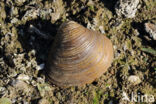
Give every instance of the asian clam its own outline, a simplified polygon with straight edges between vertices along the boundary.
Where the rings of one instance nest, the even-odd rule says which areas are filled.
[[[79,86],[87,84],[93,82],[96,78],[100,77],[103,73],[107,71],[108,67],[111,65],[113,58],[113,49],[111,41],[106,37],[103,35],[99,33],[86,28],[76,22],[72,21],[67,21],[62,24],[59,28],[57,32],[56,38],[52,47],[49,53],[46,68],[46,72],[48,79],[51,83],[61,87],[64,86],[68,87],[69,86]]]

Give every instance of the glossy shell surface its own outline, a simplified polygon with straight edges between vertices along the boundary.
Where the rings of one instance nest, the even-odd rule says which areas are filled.
[[[107,71],[108,67],[110,66],[113,59],[113,49],[111,41],[108,38],[101,34],[93,31],[84,27],[81,25],[73,21],[69,21],[64,23],[63,23],[58,30],[56,38],[54,43],[49,53],[46,68],[46,73],[48,78],[50,82],[58,86],[80,86],[89,83],[93,82],[96,78],[100,77],[103,73]]]

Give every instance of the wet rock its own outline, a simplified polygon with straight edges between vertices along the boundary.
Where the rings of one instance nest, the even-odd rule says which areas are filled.
[[[150,37],[154,40],[156,40],[156,24],[149,23],[145,23],[145,29],[148,34],[149,32]]]
[[[139,0],[120,0],[116,3],[115,8],[116,14],[120,17],[125,16],[123,17],[130,18],[134,18],[138,8],[139,8]]]
[[[141,83],[141,79],[138,77],[140,76],[132,75],[128,77],[128,81],[132,83],[133,85],[137,85],[137,84]]]

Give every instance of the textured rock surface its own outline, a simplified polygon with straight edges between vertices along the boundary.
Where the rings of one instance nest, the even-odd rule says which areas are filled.
[[[123,16],[127,18],[134,18],[138,8],[139,0],[119,0],[116,4],[115,8],[117,16],[118,15],[119,16]]]
[[[149,23],[145,23],[145,28],[146,32],[148,32],[150,36],[153,40],[156,40],[156,24]]]

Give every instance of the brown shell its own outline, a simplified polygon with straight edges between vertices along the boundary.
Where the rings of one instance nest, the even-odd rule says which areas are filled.
[[[101,34],[88,29],[77,23],[73,21],[70,21],[63,23],[58,30],[56,39],[49,53],[49,57],[48,58],[46,71],[49,81],[54,84],[58,86],[74,86],[83,85],[89,83],[90,83],[107,71],[107,69],[111,64],[113,57],[113,49],[111,41],[108,38]]]

